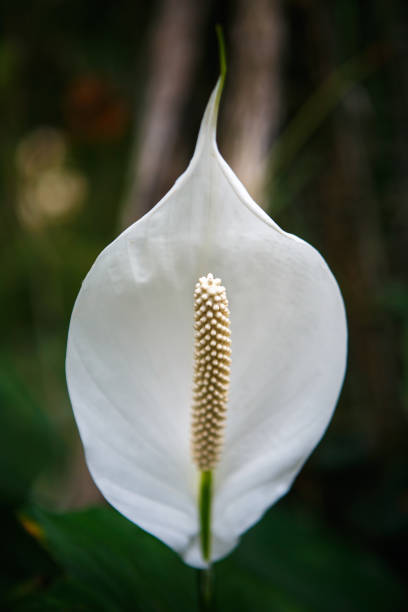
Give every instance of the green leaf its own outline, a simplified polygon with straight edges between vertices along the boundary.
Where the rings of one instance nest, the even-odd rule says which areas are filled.
[[[184,565],[177,555],[156,539],[144,532],[110,508],[95,508],[79,512],[57,515],[37,510],[32,515],[44,530],[47,546],[51,554],[66,570],[69,580],[65,585],[58,585],[52,595],[61,605],[61,596],[67,604],[67,596],[72,603],[82,604],[81,610],[118,611],[155,611],[194,610],[196,601],[194,571]]]
[[[228,559],[215,565],[215,583],[218,611],[250,612],[360,612],[365,609],[374,612],[406,610],[408,601],[402,587],[386,567],[373,556],[343,542],[306,515],[290,513],[280,508],[274,508],[261,522],[244,537],[240,546]],[[57,581],[41,600],[44,610],[103,611],[196,611],[195,571],[183,564],[177,555],[153,537],[141,530],[110,508],[97,508],[79,512],[57,515],[41,510],[31,510],[31,515],[44,531],[48,550],[65,570],[65,579]]]
[[[0,610],[12,610],[16,612],[20,609],[19,605],[41,592],[47,582],[57,575],[58,569],[38,541],[30,531],[30,525],[24,522],[15,514],[11,508],[0,507],[0,521],[2,533],[0,552]],[[31,525],[36,532],[36,526]]]
[[[39,473],[54,457],[53,439],[51,427],[45,415],[36,403],[23,382],[16,373],[4,359],[0,359],[0,497],[2,503],[15,504],[23,501],[33,480]]]
[[[408,598],[402,587],[386,566],[373,554],[369,554],[340,540],[310,517],[301,513],[290,513],[275,506],[259,524],[244,537],[241,544],[231,557],[217,566],[218,599],[222,610],[233,601],[235,612],[250,610],[282,612],[300,611],[309,612],[360,612],[367,609],[371,612],[402,611],[408,609]]]

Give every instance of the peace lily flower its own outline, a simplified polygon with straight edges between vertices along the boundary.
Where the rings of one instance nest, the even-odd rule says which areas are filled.
[[[340,291],[325,261],[311,245],[284,231],[254,202],[219,153],[216,143],[216,124],[222,84],[221,78],[209,99],[192,161],[170,191],[150,212],[127,229],[100,254],[83,283],[72,314],[67,351],[67,379],[71,400],[93,478],[107,500],[122,514],[178,552],[186,563],[199,568],[225,556],[237,545],[240,535],[286,492],[328,425],[342,384],[346,355],[346,319]]]

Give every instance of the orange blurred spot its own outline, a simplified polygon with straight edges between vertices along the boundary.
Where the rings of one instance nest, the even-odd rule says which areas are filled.
[[[83,75],[71,82],[66,95],[65,107],[68,126],[73,134],[82,139],[93,141],[107,141],[119,139],[124,133],[129,121],[129,114],[128,105],[111,83],[95,75]]]
[[[42,527],[38,523],[33,520],[29,518],[24,516],[20,516],[20,522],[26,532],[36,539],[41,541],[45,539],[45,533]]]

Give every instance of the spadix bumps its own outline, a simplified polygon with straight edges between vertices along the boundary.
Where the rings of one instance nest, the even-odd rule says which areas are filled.
[[[83,283],[72,314],[67,351],[67,380],[71,399],[92,476],[107,500],[125,516],[172,547],[188,563],[199,568],[226,555],[238,544],[239,536],[288,490],[300,468],[324,433],[337,401],[345,370],[347,332],[343,302],[336,282],[320,253],[300,239],[284,232],[259,208],[219,154],[215,139],[220,83],[207,105],[193,159],[168,194],[145,216],[130,227],[101,253]],[[199,505],[201,473],[212,466],[211,542],[201,547]],[[233,360],[229,371],[229,325],[221,317],[216,345],[207,344],[207,334],[201,331],[225,304],[222,316],[230,321]],[[198,278],[208,296],[194,311],[192,296]],[[214,352],[211,375],[205,377],[203,346]],[[210,272],[222,279],[229,299],[220,294]],[[208,401],[213,386],[219,405]],[[196,386],[192,393],[192,374],[196,371]],[[217,294],[221,298],[219,310],[215,309]]]
[[[221,285],[221,281],[210,273],[205,277],[200,278],[196,286],[194,294],[195,302],[195,356],[194,395],[192,430],[192,454],[198,469],[202,471],[213,470],[218,462],[223,442],[223,432],[225,424],[230,374],[231,351],[229,311],[225,288]]]

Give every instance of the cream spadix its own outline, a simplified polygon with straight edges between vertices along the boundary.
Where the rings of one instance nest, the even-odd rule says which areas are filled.
[[[221,280],[210,274],[199,279],[194,292],[195,322],[195,345],[194,356],[195,360],[193,413],[192,424],[192,455],[199,470],[204,471],[214,470],[218,462],[223,442],[223,432],[225,424],[230,373],[231,351],[229,311],[225,288],[221,284]]]
[[[160,203],[118,237],[98,257],[82,285],[72,314],[67,349],[67,377],[70,396],[91,473],[102,493],[117,510],[180,553],[186,562],[198,568],[206,565],[200,544],[200,521],[198,504],[200,473],[196,462],[202,460],[190,450],[200,439],[191,417],[194,332],[193,290],[198,278],[211,272],[222,280],[228,293],[233,354],[228,396],[228,410],[222,447],[214,447],[213,493],[211,519],[211,561],[225,556],[237,543],[240,535],[288,490],[296,475],[323,434],[332,415],[344,376],[346,353],[346,320],[340,291],[324,259],[306,242],[281,230],[251,198],[221,156],[215,141],[220,82],[210,97],[191,164]]]

